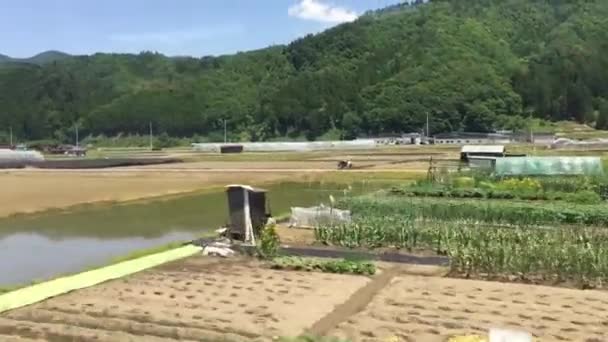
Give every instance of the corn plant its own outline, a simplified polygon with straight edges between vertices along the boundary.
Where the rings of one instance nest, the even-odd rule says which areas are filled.
[[[600,282],[608,280],[608,253],[605,247],[608,243],[608,231],[600,228],[578,227],[559,227],[548,229],[529,227],[499,227],[464,221],[458,222],[432,221],[434,220],[421,221],[410,218],[403,219],[397,216],[376,217],[359,219],[352,223],[343,225],[320,227],[316,229],[317,239],[323,243],[349,247],[360,247],[373,248],[386,247],[434,250],[437,254],[449,255],[452,270],[461,274],[498,274],[539,275],[553,278]]]

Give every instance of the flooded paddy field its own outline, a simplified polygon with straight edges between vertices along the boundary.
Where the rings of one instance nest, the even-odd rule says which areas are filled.
[[[116,258],[134,251],[177,241],[188,241],[210,233],[228,222],[227,200],[222,188],[213,191],[159,199],[112,205],[108,204],[80,206],[69,210],[57,210],[28,215],[14,216],[0,219],[0,286],[8,286],[46,279],[67,273],[72,273],[105,264]],[[269,208],[274,215],[288,213],[291,206],[306,206],[329,202],[329,195],[336,197],[354,195],[373,191],[388,184],[381,182],[354,182],[347,184],[311,181],[282,183],[267,186]]]

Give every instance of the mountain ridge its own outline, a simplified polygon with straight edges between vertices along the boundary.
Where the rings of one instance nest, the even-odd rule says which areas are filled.
[[[312,139],[327,138],[337,139],[406,132],[419,132],[425,128],[427,115],[431,134],[454,131],[488,132],[500,129],[527,129],[531,118],[556,121],[567,120],[608,128],[608,32],[608,2],[599,0],[435,0],[428,3],[399,7],[364,15],[355,21],[336,26],[320,33],[300,38],[288,44],[222,56],[170,58],[157,53],[123,54],[99,54],[73,57],[33,67],[7,68],[0,70],[0,138],[8,125],[20,130],[19,135],[33,139],[69,140],[75,124],[79,126],[81,134],[110,136],[147,133],[151,122],[157,134],[186,137],[197,135],[210,140],[223,140],[224,121],[230,140]]]
[[[30,57],[22,58],[15,58],[4,54],[0,54],[0,63],[24,63],[42,65],[58,61],[64,60],[75,56],[56,50],[48,50],[39,53]]]

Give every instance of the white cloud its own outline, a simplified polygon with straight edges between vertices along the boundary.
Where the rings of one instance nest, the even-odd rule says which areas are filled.
[[[224,36],[241,33],[243,32],[243,27],[236,25],[232,26],[209,28],[198,28],[179,30],[172,30],[153,32],[120,33],[111,35],[110,40],[123,43],[148,43],[171,44],[182,44],[188,42],[211,39]]]
[[[288,15],[297,18],[329,23],[341,23],[354,21],[358,16],[356,12],[346,8],[323,3],[322,0],[297,0],[299,2],[289,7],[288,11]]]

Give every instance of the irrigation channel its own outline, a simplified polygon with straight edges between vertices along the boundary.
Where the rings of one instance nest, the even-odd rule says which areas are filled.
[[[222,189],[218,191],[125,204],[106,204],[81,206],[74,209],[11,217],[0,219],[0,286],[9,286],[28,283],[107,264],[113,259],[137,250],[149,248],[173,242],[190,241],[227,223],[227,199]],[[328,203],[330,194],[337,198],[346,195],[355,195],[373,191],[388,184],[373,182],[356,182],[349,185],[331,183],[307,182],[303,183],[281,183],[267,186],[270,208],[274,215],[285,213],[293,206],[306,206]]]

